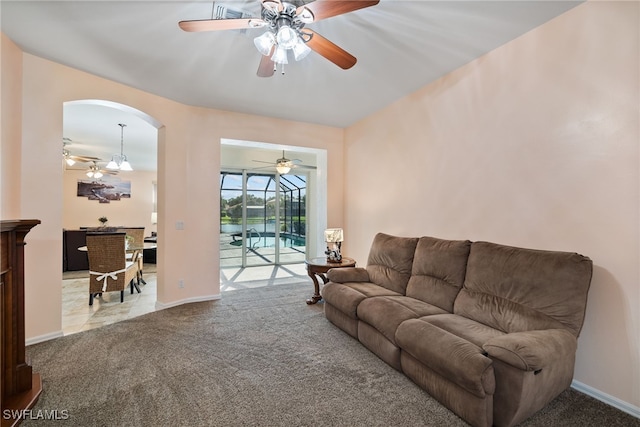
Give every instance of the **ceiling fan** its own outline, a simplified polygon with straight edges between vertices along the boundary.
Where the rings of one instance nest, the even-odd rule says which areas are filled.
[[[317,168],[314,166],[303,165],[301,160],[297,159],[292,160],[285,157],[285,153],[283,149],[282,159],[281,157],[274,162],[269,162],[257,160],[252,160],[255,162],[262,163],[266,163],[270,165],[258,169],[275,167],[279,174],[285,174],[296,168],[301,169],[314,170]]]
[[[261,18],[233,18],[198,20],[180,21],[179,26],[183,31],[194,32],[262,28],[268,29],[264,34],[254,39],[254,43],[262,55],[257,73],[258,77],[269,77],[273,75],[279,63],[284,75],[284,64],[288,64],[288,50],[292,51],[296,61],[301,60],[312,50],[345,70],[355,65],[357,59],[346,51],[314,31],[304,27],[308,24],[378,4],[380,0],[316,0],[306,4],[299,0],[260,0],[261,4]]]
[[[115,170],[103,169],[99,167],[97,161],[92,161],[93,164],[89,166],[88,171],[87,169],[86,175],[90,178],[94,178],[98,179],[105,175],[105,174],[112,175],[117,175],[119,170]]]
[[[100,158],[92,156],[87,156],[71,155],[70,151],[64,147],[72,141],[68,138],[63,138],[63,149],[62,151],[63,157],[67,165],[71,166],[77,162],[82,163],[86,163],[93,162],[101,160]]]

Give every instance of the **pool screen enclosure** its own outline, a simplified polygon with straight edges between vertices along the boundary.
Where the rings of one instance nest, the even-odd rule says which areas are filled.
[[[220,172],[220,250],[222,267],[242,267],[259,265],[300,263],[304,261],[306,248],[306,175],[283,174],[244,172]]]

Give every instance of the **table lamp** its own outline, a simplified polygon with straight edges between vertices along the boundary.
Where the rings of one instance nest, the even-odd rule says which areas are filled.
[[[340,228],[334,228],[330,229],[326,229],[324,233],[327,246],[327,250],[324,252],[327,256],[327,262],[331,262],[338,263],[342,261],[341,248],[341,244],[343,240],[343,230]]]

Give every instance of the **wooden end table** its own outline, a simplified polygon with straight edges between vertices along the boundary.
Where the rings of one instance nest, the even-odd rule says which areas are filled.
[[[328,262],[326,257],[318,257],[305,261],[307,272],[314,284],[314,295],[310,298],[306,300],[306,304],[315,304],[322,299],[320,292],[320,285],[317,278],[320,277],[325,285],[328,281],[326,274],[330,269],[334,268],[355,267],[357,262],[354,259],[343,257],[341,262]]]

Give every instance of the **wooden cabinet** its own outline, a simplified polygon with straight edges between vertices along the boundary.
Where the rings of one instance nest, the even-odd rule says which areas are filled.
[[[17,425],[21,420],[5,416],[7,409],[17,411],[31,408],[35,403],[42,390],[41,380],[39,374],[34,374],[31,367],[25,360],[24,272],[24,257],[25,235],[41,221],[37,220],[14,220],[12,221],[0,221],[0,326],[0,330],[2,334],[0,341],[0,406],[2,410],[0,414],[2,427]]]

